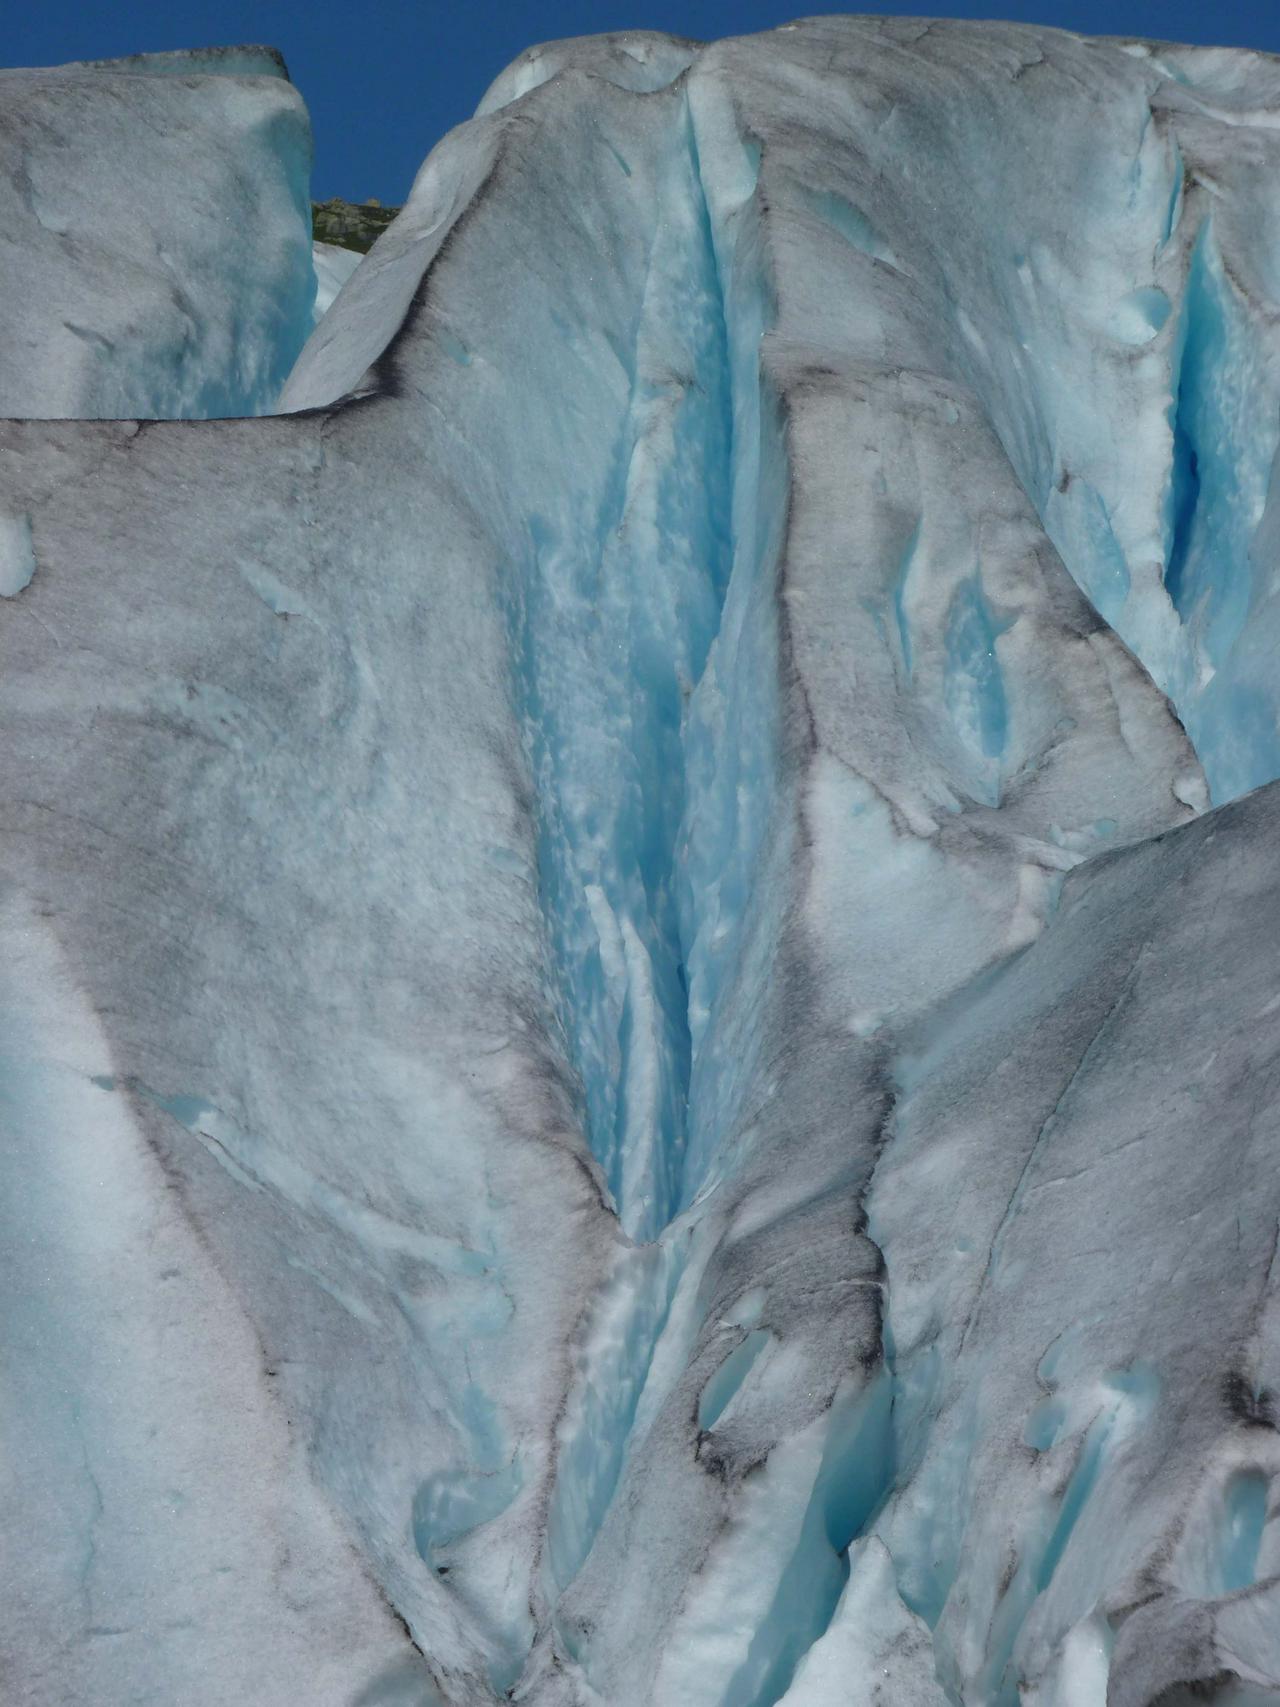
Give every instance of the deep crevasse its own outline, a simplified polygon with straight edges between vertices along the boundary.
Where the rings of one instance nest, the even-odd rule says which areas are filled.
[[[687,787],[690,706],[716,641],[729,574],[729,495],[732,439],[723,309],[687,108],[682,107],[673,133],[630,346],[616,351],[629,390],[606,489],[595,509],[576,504],[570,483],[548,495],[548,514],[529,516],[531,554],[516,613],[521,697],[535,779],[543,895],[566,991],[565,1029],[584,1088],[586,1127],[625,1231],[640,1241],[652,1240],[670,1220],[682,1192],[691,1052],[687,962],[695,950],[700,922],[682,871],[686,816],[702,806]]]
[[[687,1257],[690,1231],[673,1220],[701,1187],[732,1113],[732,1076],[716,1026],[717,998],[736,972],[735,954],[772,802],[777,662],[770,593],[786,481],[780,446],[764,461],[759,353],[767,293],[754,270],[749,205],[755,170],[750,157],[711,218],[699,155],[697,110],[684,94],[674,123],[667,195],[648,261],[628,416],[619,443],[626,485],[576,551],[552,546],[535,522],[537,553],[521,631],[534,775],[540,779],[540,855],[544,892],[568,993],[568,1031],[587,1095],[587,1126],[625,1229],[642,1247],[624,1253],[594,1312],[565,1421],[549,1530],[550,1582],[559,1594],[582,1566],[615,1490]],[[586,655],[586,678],[563,675],[566,656]],[[579,577],[568,592],[555,571],[568,560]],[[691,342],[674,361],[669,345],[675,327]],[[578,644],[563,645],[566,624],[577,628]],[[735,253],[746,223],[747,264]]]
[[[521,698],[539,796],[539,868],[565,993],[564,1026],[585,1094],[585,1124],[622,1225],[640,1247],[624,1253],[593,1318],[560,1440],[548,1535],[549,1589],[558,1595],[579,1570],[613,1496],[655,1345],[662,1332],[682,1263],[682,1245],[642,1248],[663,1234],[682,1200],[691,1135],[689,1091],[695,1048],[690,1026],[690,986],[699,991],[702,921],[686,871],[689,822],[705,805],[689,784],[695,710],[718,651],[725,598],[733,596],[730,496],[735,436],[721,287],[687,101],[681,101],[671,135],[660,213],[653,233],[628,365],[629,398],[614,454],[614,474],[601,510],[569,523],[532,518],[532,559],[518,617]]]

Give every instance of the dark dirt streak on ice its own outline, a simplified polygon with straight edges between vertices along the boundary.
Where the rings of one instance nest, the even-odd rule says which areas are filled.
[[[1039,1128],[1020,1170],[1000,1221],[990,1242],[982,1276],[959,1340],[959,1352],[963,1351],[977,1319],[987,1287],[999,1261],[1001,1245],[1008,1226],[1017,1215],[1028,1175],[1042,1152],[1058,1118],[1073,1090],[1087,1072],[1091,1060],[1130,998],[1139,976],[1148,945],[1145,941],[1136,950],[1122,986],[1087,1042],[1057,1099]]]

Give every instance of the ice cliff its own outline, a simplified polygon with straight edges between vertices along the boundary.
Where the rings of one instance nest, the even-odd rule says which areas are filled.
[[[315,287],[307,228],[311,142],[305,109],[278,55],[265,48],[147,56],[34,71],[0,71],[0,236],[0,412],[17,417],[116,416],[206,417],[267,412],[311,328]]]
[[[1144,1707],[1280,1701],[1280,672],[1280,63],[1262,56],[987,26],[849,17],[706,46],[635,33],[532,49],[427,158],[403,212],[351,273],[309,246],[305,116],[279,65],[256,50],[3,74],[0,407],[33,418],[0,424],[0,1198],[5,1384],[1,1642],[7,1702],[211,1707],[841,1707]]]

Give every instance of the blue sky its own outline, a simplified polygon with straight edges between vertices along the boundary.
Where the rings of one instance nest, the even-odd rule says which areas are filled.
[[[489,82],[523,47],[548,38],[610,29],[653,28],[704,39],[769,27],[819,8],[760,0],[526,0],[520,5],[489,0],[131,0],[122,6],[117,0],[27,0],[8,9],[0,51],[8,65],[37,65],[140,51],[262,41],[281,48],[311,111],[317,143],[313,194],[402,201],[421,159],[444,131],[468,116]],[[1099,33],[1123,33],[1280,51],[1280,0],[1237,0],[1216,8],[1195,0],[1001,0],[967,5],[958,0],[936,15],[975,18],[996,16]],[[915,4],[880,11],[928,16],[928,5]]]

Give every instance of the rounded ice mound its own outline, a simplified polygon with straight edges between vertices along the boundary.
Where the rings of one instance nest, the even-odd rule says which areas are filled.
[[[567,38],[528,48],[492,82],[477,108],[477,116],[488,115],[515,101],[569,68],[587,72],[632,93],[651,93],[669,86],[691,65],[700,44],[660,32],[628,31],[595,36]]]

